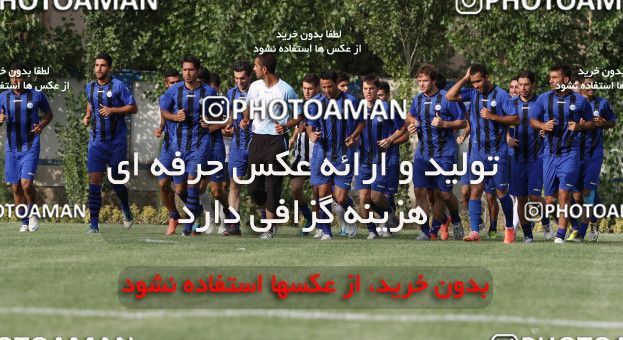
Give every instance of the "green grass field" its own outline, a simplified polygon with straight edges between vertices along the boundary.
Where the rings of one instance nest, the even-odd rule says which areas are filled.
[[[0,336],[87,337],[132,337],[136,339],[297,339],[320,338],[403,339],[490,339],[495,333],[512,333],[522,336],[608,336],[611,340],[623,335],[623,235],[601,235],[599,243],[556,245],[538,238],[535,244],[504,245],[501,240],[471,244],[455,241],[417,242],[415,231],[409,230],[392,239],[366,240],[363,231],[354,240],[338,238],[328,241],[299,237],[295,228],[281,228],[277,239],[261,240],[247,233],[241,239],[213,235],[189,238],[163,236],[164,226],[136,226],[128,231],[117,225],[104,225],[100,235],[84,235],[84,225],[43,223],[36,233],[19,233],[17,225],[3,223],[0,227],[1,238],[0,295]],[[121,271],[128,266],[243,266],[257,266],[484,266],[492,273],[495,294],[490,305],[482,309],[375,309],[363,310],[201,309],[130,310],[120,304],[117,294],[117,279]],[[168,243],[154,243],[163,239]]]

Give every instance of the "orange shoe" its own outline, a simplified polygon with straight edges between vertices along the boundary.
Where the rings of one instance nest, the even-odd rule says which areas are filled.
[[[436,241],[438,237],[437,234],[433,233],[431,233],[430,236],[430,240],[432,241]]]
[[[505,230],[504,243],[507,244],[514,243],[515,241],[515,232],[514,228],[505,228]]]
[[[468,235],[463,238],[464,241],[473,242],[479,242],[480,240],[480,238],[479,233],[475,232],[476,231],[471,231]]]
[[[166,231],[166,235],[174,235],[176,230],[176,228],[178,225],[178,220],[170,218],[168,222],[167,230]]]

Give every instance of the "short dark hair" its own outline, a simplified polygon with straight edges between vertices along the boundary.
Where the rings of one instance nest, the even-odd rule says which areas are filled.
[[[335,82],[337,85],[338,81],[338,77],[336,72],[331,70],[325,70],[320,73],[319,78],[322,80],[331,80]]]
[[[350,81],[350,76],[346,73],[342,71],[337,71],[336,74],[336,83],[340,83],[343,81],[351,82]]]
[[[303,79],[303,82],[314,85],[316,87],[318,87],[320,83],[320,78],[314,73],[309,73],[311,74],[307,74]]]
[[[97,54],[94,60],[96,60],[101,59],[106,61],[109,67],[112,67],[113,65],[113,60],[111,56],[107,53],[102,51]]]
[[[253,68],[252,67],[250,63],[244,60],[238,60],[234,62],[232,66],[232,70],[235,72],[245,72],[245,75],[249,76],[251,73]]]
[[[432,80],[438,80],[438,72],[434,66],[429,64],[423,64],[417,69],[416,73],[416,77],[420,75],[424,75],[429,77]]]
[[[375,75],[373,74],[369,74],[362,77],[362,83],[372,83],[375,87],[379,88],[380,79]]]
[[[16,70],[20,70],[20,71],[24,70],[28,70],[28,68],[24,63],[20,62],[14,62],[10,65],[10,69],[11,71]]]
[[[181,61],[182,64],[187,63],[192,63],[198,71],[201,68],[201,64],[200,60],[196,57],[192,55],[187,55],[183,57]]]
[[[484,77],[489,75],[489,72],[486,66],[482,64],[472,64],[470,67],[470,75],[474,75],[479,73]]]
[[[201,67],[197,69],[197,78],[203,81],[204,82],[208,82],[211,73],[206,69],[203,67]]]
[[[535,84],[536,80],[536,76],[534,72],[530,70],[522,70],[517,76],[515,79],[524,78],[526,78],[530,80],[531,84]]]
[[[384,81],[380,81],[379,84],[379,89],[384,91],[387,95],[390,95],[391,91],[390,92],[390,87],[389,83]]]
[[[556,65],[551,66],[549,71],[552,72],[556,71],[560,72],[563,76],[564,77],[568,77],[570,80],[573,76],[572,71],[570,66],[565,64],[556,64]]]
[[[218,74],[214,72],[210,72],[209,75],[208,85],[209,84],[213,84],[217,86],[218,87],[220,87],[221,83],[221,79],[219,75]]]
[[[511,82],[514,81],[518,81],[519,77],[517,76],[513,76],[515,77],[511,78]]]
[[[261,66],[266,67],[269,73],[274,74],[276,71],[277,63],[277,59],[275,55],[271,53],[262,53],[264,54],[259,54],[255,57],[258,59]]]
[[[179,77],[180,75],[178,70],[172,68],[170,69],[165,70],[163,74],[164,78],[173,77]]]

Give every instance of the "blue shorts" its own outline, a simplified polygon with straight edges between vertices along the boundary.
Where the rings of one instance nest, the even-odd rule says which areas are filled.
[[[509,158],[507,154],[499,155],[487,155],[481,152],[472,150],[468,164],[469,164],[470,174],[470,180],[474,180],[479,179],[480,176],[471,172],[472,164],[477,161],[482,162],[485,171],[493,171],[494,165],[497,165],[497,172],[490,176],[484,176],[483,184],[485,193],[494,193],[495,190],[506,191],[509,189]]]
[[[337,186],[346,190],[350,190],[353,174],[353,153],[350,151],[343,161],[340,157],[334,162],[332,162],[333,166],[339,171],[345,171],[347,164],[350,169],[346,175],[342,175],[332,174],[326,177],[322,172],[322,165],[325,159],[322,155],[323,152],[321,147],[315,147],[313,153],[310,163],[310,182],[312,186],[316,186],[330,183],[334,186]]]
[[[532,195],[536,195],[540,196],[543,188],[543,163],[540,158],[532,162],[524,163],[520,162],[516,162],[511,158],[510,194],[519,197]]]
[[[118,167],[119,163],[127,159],[127,142],[125,136],[123,136],[110,141],[105,142],[99,141],[90,141],[88,145],[87,167],[88,173],[106,173],[107,167],[111,167],[113,176],[114,175],[118,174]]]
[[[577,182],[574,191],[578,192],[585,189],[590,190],[596,189],[598,187],[600,179],[600,174],[603,161],[603,154],[597,154],[592,157],[588,159],[581,160],[580,163],[579,172]]]
[[[385,192],[387,195],[391,196],[396,194],[398,190],[401,171],[400,173],[400,155],[399,150],[395,150],[397,151],[390,154],[388,154],[388,166],[386,170],[387,182],[387,188]]]
[[[228,166],[228,170],[229,178],[232,179],[234,178],[233,170],[236,168],[236,174],[238,178],[245,178],[247,172],[248,164],[248,149],[235,149],[232,143],[232,147],[230,150]]]
[[[166,150],[163,148],[158,158],[158,160],[167,171],[176,171],[172,167],[172,161],[176,158],[175,151],[172,149]],[[162,180],[167,179],[172,177],[174,184],[181,184],[187,180],[187,172],[179,176],[170,176],[165,173],[158,176],[158,181]],[[180,152],[180,159],[183,159]]]
[[[371,183],[364,183],[364,180],[368,180],[372,178],[372,165],[368,164],[360,164],[358,169],[358,173],[354,175],[355,179],[355,190],[371,189],[373,191],[385,193],[388,187],[388,172],[386,168],[384,177],[381,172],[381,164],[377,164],[375,167],[375,180]]]
[[[415,156],[413,163],[413,182],[414,188],[438,189],[443,192],[451,192],[453,187],[452,176],[446,176],[442,175],[434,176],[427,176],[425,171],[435,171],[436,169],[428,158],[422,158]],[[454,157],[441,157],[433,159],[444,171],[453,171]]]
[[[543,155],[543,171],[544,193],[545,196],[553,196],[558,193],[558,190],[563,190],[572,191],[574,188],[577,182],[579,167],[579,151],[573,151],[561,156],[557,156]]]
[[[226,157],[225,146],[223,142],[217,142],[212,144],[208,156],[208,160],[213,161],[220,162],[222,166],[221,170],[210,176],[209,180],[212,182],[224,182],[229,180],[228,174],[228,170],[225,159]],[[207,169],[209,171],[215,168],[214,166],[208,166]]]
[[[5,181],[16,185],[22,179],[33,181],[35,176],[38,164],[40,152],[40,147],[36,147],[24,152],[12,151],[7,150],[5,154]]]

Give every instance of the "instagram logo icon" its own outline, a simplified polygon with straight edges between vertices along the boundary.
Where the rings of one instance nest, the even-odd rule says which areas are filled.
[[[483,4],[484,0],[456,0],[456,10],[459,14],[466,15],[475,15],[480,13],[483,9]]]

